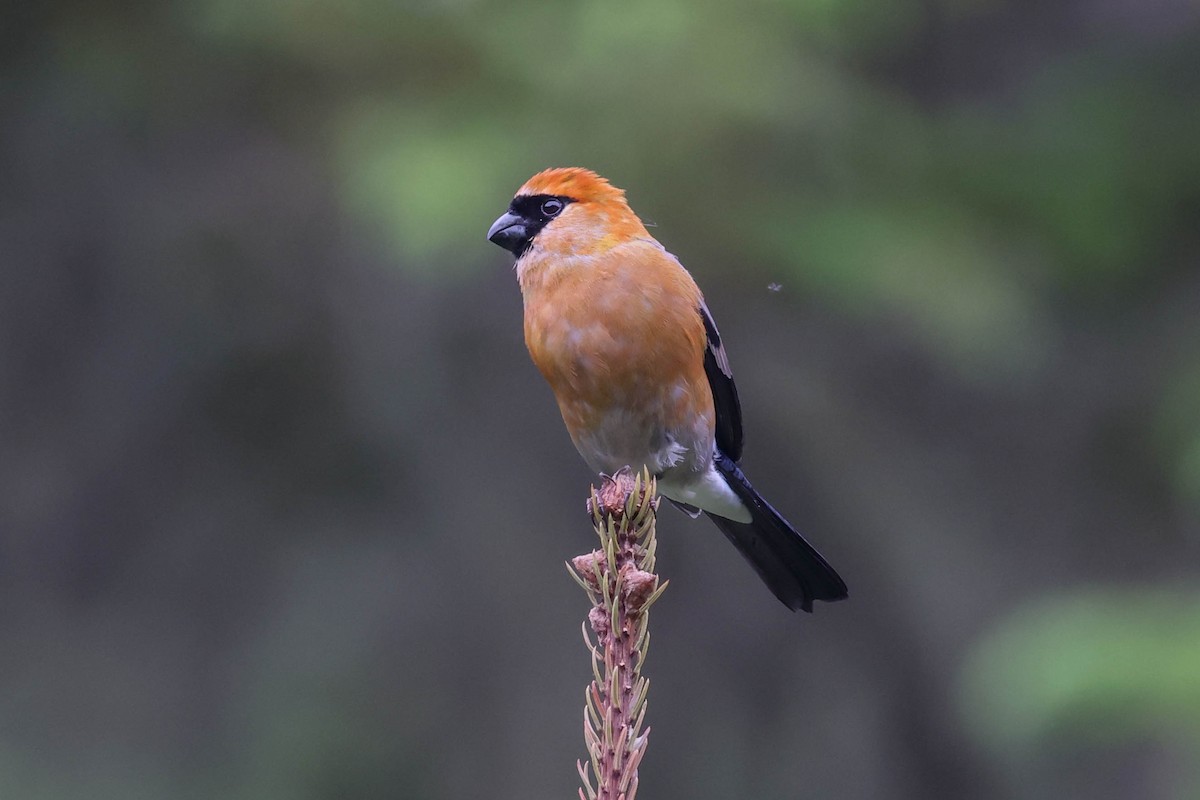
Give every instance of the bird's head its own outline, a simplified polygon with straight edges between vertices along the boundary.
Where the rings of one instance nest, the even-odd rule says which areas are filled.
[[[517,191],[506,212],[494,222],[488,233],[489,240],[513,253],[519,259],[536,243],[540,249],[561,254],[584,255],[601,252],[627,239],[649,235],[626,201],[624,191],[611,185],[606,179],[587,169],[572,167],[547,169],[534,175]]]

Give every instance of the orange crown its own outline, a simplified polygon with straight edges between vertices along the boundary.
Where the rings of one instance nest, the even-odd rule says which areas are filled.
[[[626,192],[613,186],[604,178],[589,169],[575,167],[546,169],[534,175],[520,189],[517,194],[533,195],[546,194],[567,197],[580,202],[595,202],[600,203],[616,201],[624,202]]]

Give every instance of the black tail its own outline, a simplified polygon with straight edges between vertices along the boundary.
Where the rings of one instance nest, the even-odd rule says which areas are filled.
[[[737,464],[717,450],[714,461],[716,468],[751,512],[752,522],[743,523],[707,514],[749,562],[778,599],[790,609],[811,612],[814,600],[835,601],[848,597],[846,585],[837,573],[813,547],[753,488]]]

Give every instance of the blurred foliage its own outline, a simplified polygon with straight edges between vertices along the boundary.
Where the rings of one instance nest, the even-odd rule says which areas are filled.
[[[1028,0],[589,1],[180,0],[54,1],[0,6],[0,705],[0,797],[530,797],[572,792],[578,713],[578,617],[560,564],[587,536],[577,508],[588,481],[520,344],[520,304],[505,255],[483,241],[488,225],[535,169],[576,163],[608,175],[698,279],[727,339],[747,414],[748,470],[847,575],[853,600],[799,621],[784,617],[717,535],[664,517],[662,565],[674,588],[662,606],[645,796],[870,797],[1184,797],[1196,792],[1196,570],[1200,547],[1200,15],[1189,0],[1044,3]]]
[[[1181,497],[1200,509],[1200,362],[1186,365],[1170,378],[1170,382],[1163,394],[1158,414],[1156,434],[1160,450],[1167,463],[1175,490]]]
[[[1195,796],[1200,790],[1200,773],[1194,769],[1200,754],[1200,598],[1193,592],[1156,587],[1147,591],[1105,590],[1044,598],[1019,611],[979,643],[964,671],[964,706],[976,734],[1018,773],[1036,762],[1048,743],[1076,740],[1093,747],[1166,742],[1179,737],[1190,745],[1183,753],[1179,779],[1191,782],[1179,787],[1179,796]]]

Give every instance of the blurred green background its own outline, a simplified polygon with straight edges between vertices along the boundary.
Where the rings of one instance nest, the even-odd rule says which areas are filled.
[[[1190,0],[809,0],[805,2],[630,2],[51,0],[0,6],[0,799],[574,797],[587,657],[578,633],[587,605],[561,563],[592,545],[582,503],[590,481],[522,344],[520,299],[508,256],[483,237],[518,185],[546,165],[586,165],[611,178],[699,280],[726,339],[745,405],[748,473],[842,571],[852,600],[795,617],[780,606],[712,526],[663,510],[659,562],[673,586],[656,608],[644,798],[1200,798],[1200,9]]]

